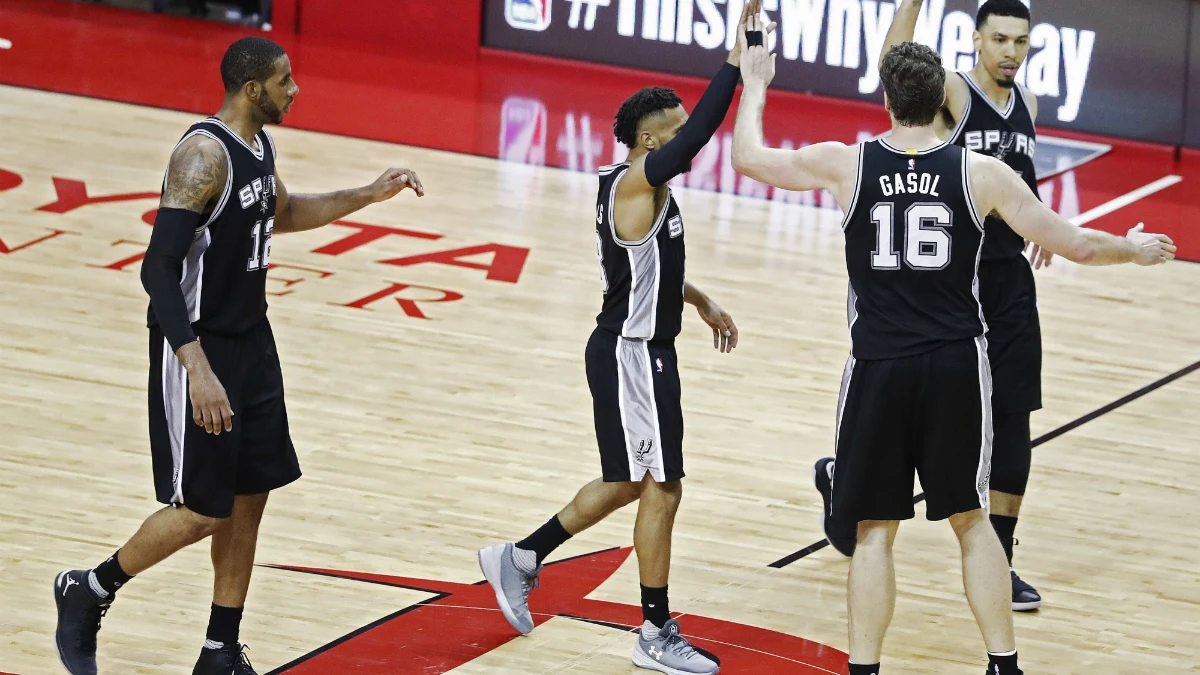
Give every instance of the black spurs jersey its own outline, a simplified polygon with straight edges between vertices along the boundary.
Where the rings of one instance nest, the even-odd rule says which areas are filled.
[[[1039,195],[1034,160],[1037,142],[1034,119],[1023,88],[1019,84],[1012,90],[1007,108],[1002,110],[984,93],[969,73],[959,73],[967,83],[970,94],[962,116],[951,137],[951,143],[972,151],[990,155],[1002,161],[1018,173],[1035,195]],[[985,221],[987,235],[984,247],[983,260],[988,261],[1021,257],[1026,242],[996,215],[989,215]]]
[[[614,203],[618,182],[629,168],[629,164],[620,164],[600,168],[596,223],[597,243],[604,286],[603,309],[596,319],[599,327],[628,339],[669,340],[677,337],[681,328],[685,274],[685,252],[683,224],[679,208],[668,187],[666,200],[648,234],[639,242],[624,242],[618,238],[613,219]]]
[[[986,330],[978,297],[977,273],[983,241],[983,225],[970,197],[968,152],[947,143],[924,151],[897,149],[885,139],[861,144],[855,196],[844,220],[846,261],[850,280],[848,309],[853,355],[860,360],[894,359],[923,354],[951,342],[981,337]]]
[[[264,130],[255,135],[255,144],[250,144],[215,116],[193,124],[179,143],[199,134],[214,139],[223,145],[227,160],[228,175],[225,187],[211,213],[204,214],[183,265],[181,285],[193,327],[198,331],[224,335],[240,334],[252,328],[266,317],[265,281],[271,253],[271,240],[276,209],[275,150],[271,136]],[[149,312],[149,325],[154,326],[156,321],[152,306]]]

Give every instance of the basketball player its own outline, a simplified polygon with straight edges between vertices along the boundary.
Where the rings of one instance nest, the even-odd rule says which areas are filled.
[[[586,349],[586,371],[592,399],[603,476],[583,487],[570,504],[523,541],[487,547],[479,552],[479,563],[507,620],[524,635],[536,626],[527,603],[544,559],[565,541],[633,501],[639,501],[633,538],[639,567],[644,621],[632,656],[635,666],[676,675],[718,673],[719,659],[693,646],[680,634],[680,624],[669,615],[668,590],[672,528],[682,494],[684,433],[674,338],[680,333],[684,303],[693,304],[713,331],[714,348],[725,354],[737,347],[738,331],[729,315],[685,278],[684,228],[681,213],[667,182],[689,170],[692,159],[710,140],[724,120],[738,84],[741,44],[734,48],[689,117],[674,90],[646,88],[629,97],[617,113],[613,132],[630,150],[626,163],[601,168],[595,222],[604,291],[603,307]],[[753,0],[744,8],[740,30],[745,30],[747,17],[761,10],[761,0]]]
[[[141,278],[150,298],[149,422],[155,486],[159,501],[169,506],[152,515],[118,552],[94,569],[62,572],[53,584],[58,611],[56,646],[62,663],[72,675],[96,674],[96,639],[101,620],[121,588],[135,576],[179,550],[210,536],[215,577],[214,597],[206,641],[193,671],[194,675],[254,675],[239,640],[239,627],[252,571],[258,528],[270,492],[297,480],[301,474],[289,432],[280,364],[266,312],[265,284],[274,233],[313,230],[409,187],[422,196],[423,186],[411,171],[391,168],[370,186],[321,195],[289,194],[275,172],[276,150],[265,124],[280,124],[298,91],[288,58],[280,46],[264,38],[246,37],[231,44],[220,63],[226,98],[217,114],[192,125],[172,153],[151,240],[143,262]]]
[[[900,521],[914,518],[912,487],[916,472],[927,495],[927,518],[948,519],[960,543],[966,594],[986,644],[991,675],[1018,675],[1006,555],[986,516],[991,449],[991,380],[982,307],[976,292],[986,215],[995,210],[1019,235],[1077,263],[1097,265],[1131,262],[1153,266],[1173,258],[1174,247],[1168,237],[1142,233],[1140,224],[1124,238],[1073,226],[1044,206],[1016,173],[999,160],[952,145],[938,137],[934,124],[945,97],[946,73],[935,51],[908,41],[887,52],[880,69],[893,130],[889,138],[852,146],[824,142],[794,152],[763,147],[761,122],[767,86],[774,75],[774,56],[758,45],[744,50],[741,62],[744,84],[733,144],[734,168],[756,180],[789,190],[829,189],[845,210],[846,261],[850,282],[848,307],[852,349],[844,374],[837,421],[837,468],[832,493],[832,515],[857,524],[857,544],[849,570],[849,675],[877,675],[884,636],[894,608],[895,582],[892,547]],[[754,42],[762,44],[761,22],[754,16],[750,22]]]
[[[988,346],[993,378],[994,450],[991,483],[991,520],[1012,565],[1015,526],[1030,474],[1032,454],[1029,413],[1041,408],[1041,380],[1042,346],[1035,285],[1030,263],[1022,254],[1026,241],[995,214],[989,214],[985,223],[987,231],[979,273],[981,302],[988,327]],[[1015,82],[1017,73],[1029,53],[1030,11],[1021,0],[989,0],[978,10],[975,43],[979,57],[974,69],[968,73],[949,72],[946,78],[946,99],[933,125],[940,139],[998,158],[1014,170],[1036,197],[1038,193],[1035,169],[1037,98]],[[847,556],[854,554],[855,526],[827,515],[834,463],[831,457],[818,461],[814,475],[825,500],[824,529],[832,545]],[[913,37],[923,0],[903,0],[888,34],[883,51]],[[1042,605],[1041,595],[1010,568],[1013,611],[1034,611]],[[1050,264],[1051,255],[1033,244],[1034,267]]]

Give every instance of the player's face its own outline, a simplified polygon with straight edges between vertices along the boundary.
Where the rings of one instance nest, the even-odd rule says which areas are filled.
[[[257,105],[267,119],[276,124],[281,124],[286,113],[290,111],[290,107],[299,89],[292,76],[292,72],[289,58],[285,54],[276,61],[274,74],[268,78],[259,91]]]
[[[1015,85],[1017,73],[1027,57],[1030,48],[1029,37],[1030,27],[1028,21],[1015,17],[991,16],[980,30],[975,33],[975,45],[980,57],[981,62],[991,77],[1002,87],[1010,88]]]

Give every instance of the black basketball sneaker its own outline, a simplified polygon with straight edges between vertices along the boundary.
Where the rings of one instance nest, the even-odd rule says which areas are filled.
[[[1010,569],[1011,580],[1012,584],[1012,610],[1020,612],[1029,612],[1038,610],[1042,603],[1042,598],[1036,589],[1026,582],[1021,579],[1014,570]]]
[[[193,675],[257,675],[245,653],[246,646],[235,643],[216,650],[204,648],[193,670]]]
[[[102,617],[106,614],[113,597],[102,600],[89,587],[89,569],[61,572],[55,579],[54,590],[58,617],[55,638],[57,652],[63,665],[71,675],[97,675],[96,657],[97,639]]]
[[[829,543],[839,552],[847,557],[852,557],[856,548],[857,530],[857,523],[846,523],[830,515],[832,495],[832,476],[834,467],[834,457],[826,457],[817,461],[814,467],[814,482],[823,499],[823,508],[821,520],[823,530]]]

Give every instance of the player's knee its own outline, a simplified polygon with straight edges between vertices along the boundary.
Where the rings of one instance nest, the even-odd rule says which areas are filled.
[[[178,510],[184,517],[184,522],[190,536],[193,540],[198,541],[215,534],[229,518],[216,518],[202,515],[190,510],[185,507]]]
[[[1024,496],[1030,475],[1032,457],[1029,427],[1029,413],[1000,416],[995,420],[990,486],[992,490],[1018,496]]]
[[[895,521],[860,521],[857,530],[857,548],[870,548],[879,547],[890,548],[894,542],[899,523]]]
[[[957,537],[961,540],[976,527],[987,526],[990,531],[991,526],[984,509],[975,509],[962,513],[955,514],[949,517],[949,522]]]
[[[651,480],[643,483],[642,501],[652,501],[657,508],[673,513],[678,509],[682,499],[683,487],[681,481],[674,481],[658,482]]]

